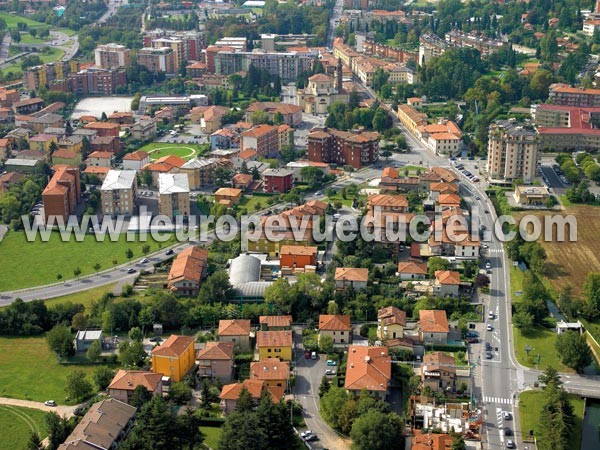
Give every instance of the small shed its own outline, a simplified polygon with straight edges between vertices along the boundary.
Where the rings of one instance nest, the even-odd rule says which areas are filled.
[[[97,341],[102,345],[102,339],[103,335],[101,330],[89,330],[79,330],[76,335],[75,342],[75,347],[76,351],[81,352],[87,351],[93,342]]]

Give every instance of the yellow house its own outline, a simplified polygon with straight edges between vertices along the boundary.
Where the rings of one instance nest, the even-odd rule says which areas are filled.
[[[259,360],[270,358],[278,358],[283,361],[292,361],[292,350],[293,342],[292,333],[289,329],[284,331],[258,331],[256,334],[256,345],[259,355]]]
[[[29,139],[29,145],[31,150],[36,150],[40,151],[49,152],[51,144],[54,142],[58,149],[58,141],[56,135],[44,134],[39,134],[34,136]]]
[[[195,363],[195,359],[194,338],[189,336],[171,335],[162,345],[153,349],[151,353],[152,363],[152,372],[159,373],[171,378],[175,383],[181,381],[193,367]]]
[[[383,308],[378,311],[378,315],[377,336],[379,340],[385,341],[391,339],[402,339],[404,336],[404,329],[406,326],[406,313],[395,307],[392,306]]]

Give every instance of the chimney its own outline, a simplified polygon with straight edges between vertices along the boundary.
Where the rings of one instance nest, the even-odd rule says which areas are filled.
[[[365,363],[369,364],[368,363],[370,362],[370,358],[369,356],[365,356]]]

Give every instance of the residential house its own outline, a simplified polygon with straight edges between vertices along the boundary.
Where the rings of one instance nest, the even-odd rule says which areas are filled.
[[[345,385],[346,390],[358,396],[364,390],[371,396],[385,401],[386,398],[389,393],[389,384],[391,380],[391,359],[387,347],[380,347],[358,346],[354,345],[349,347],[346,370]]]
[[[234,344],[230,342],[212,342],[206,342],[204,349],[198,351],[196,357],[198,368],[197,376],[200,378],[208,378],[212,380],[217,380],[222,383],[229,383],[233,375],[233,364]]]
[[[130,127],[130,132],[133,139],[141,141],[147,141],[153,139],[156,135],[157,131],[156,122],[154,119],[143,119],[145,120],[140,120]]]
[[[159,214],[164,215],[174,220],[178,216],[189,217],[190,211],[190,192],[188,178],[187,174],[179,173],[180,174],[168,173],[160,173],[158,180],[159,196],[158,200],[159,208]]]
[[[242,132],[241,137],[241,147],[242,151],[250,148],[256,150],[258,158],[271,158],[279,156],[279,142],[278,127],[264,124],[255,127],[249,130]]]
[[[186,160],[180,157],[173,155],[168,155],[160,158],[155,161],[148,164],[142,167],[142,171],[148,170],[152,175],[152,184],[157,187],[158,184],[158,178],[161,173],[179,173],[179,168],[186,164]]]
[[[6,138],[0,138],[0,162],[6,160],[10,154],[12,148],[12,144],[10,140]]]
[[[408,201],[405,195],[400,195],[376,194],[368,197],[367,201],[368,203],[368,210],[371,215],[375,215],[377,211],[381,212],[404,213],[408,212]]]
[[[43,160],[37,159],[8,158],[4,164],[4,169],[8,172],[12,171],[26,174],[39,173],[42,171],[43,165]]]
[[[455,251],[454,255],[463,259],[467,259],[478,260],[480,253],[480,241],[471,240],[467,234],[462,235],[458,235],[463,237],[455,242]]]
[[[72,432],[58,448],[58,450],[82,450],[103,449],[108,450],[116,449],[120,442],[124,441],[133,426],[133,420],[136,412],[136,408],[116,399],[110,398],[93,404],[75,427]]]
[[[96,176],[100,182],[104,182],[108,173],[111,169],[106,167],[93,166],[89,166],[85,168],[84,173],[89,176]]]
[[[133,124],[134,122],[133,112],[122,112],[116,111],[114,112],[108,116],[108,121],[111,122],[121,124]]]
[[[229,108],[221,106],[214,105],[212,106],[200,106],[193,108],[190,112],[190,116],[192,124],[200,124],[201,128],[204,133],[211,134],[220,129],[222,122],[222,117],[229,113]]]
[[[129,403],[136,387],[143,386],[153,395],[162,396],[162,374],[139,370],[127,370],[119,369],[107,388],[109,396],[124,403]]]
[[[54,167],[55,172],[42,193],[42,199],[44,207],[44,218],[47,223],[50,216],[60,217],[66,221],[70,215],[75,214],[75,209],[81,198],[80,176],[78,167],[70,167],[66,165],[59,165]]]
[[[44,103],[43,99],[38,97],[23,100],[13,103],[12,108],[13,112],[17,115],[24,114],[28,114],[36,112],[42,109]]]
[[[53,142],[57,150],[58,148],[58,140],[55,135],[43,134],[38,134],[29,138],[29,145],[30,149],[39,151],[50,152],[51,147]]]
[[[449,331],[449,326],[445,310],[419,310],[419,338],[426,344],[446,344]]]
[[[219,342],[233,343],[235,347],[238,347],[242,352],[246,352],[250,351],[250,320],[240,319],[219,320],[218,335]]]
[[[316,266],[316,257],[318,248],[312,246],[290,245],[283,245],[280,249],[280,268],[300,269],[304,269],[308,266]]]
[[[339,347],[345,347],[352,343],[352,329],[349,315],[319,315],[319,334],[318,338],[319,342],[323,336],[328,336],[332,338],[334,346]]]
[[[438,198],[438,202],[441,207],[444,208],[459,208],[460,206],[460,197],[456,194],[440,194]]]
[[[454,356],[437,351],[439,352],[428,353],[424,355],[421,367],[421,380],[423,388],[428,387],[435,392],[445,392],[447,391],[454,392],[457,388],[456,384],[457,376],[456,366]]]
[[[237,204],[240,200],[243,192],[239,189],[231,188],[219,188],[214,194],[215,202],[223,205],[227,207],[231,207]]]
[[[536,205],[538,206],[543,205],[551,198],[551,194],[546,186],[527,186],[522,185],[518,186],[515,186],[515,190],[513,196],[517,204],[527,206],[532,205]]]
[[[254,181],[252,174],[238,173],[232,177],[232,185],[235,189],[239,189],[245,191],[251,186]]]
[[[250,364],[250,374],[249,379],[263,381],[268,387],[278,387],[287,390],[289,386],[290,370],[290,366],[289,362],[283,361],[276,357],[274,358],[267,358]]]
[[[249,148],[240,152],[231,158],[231,161],[234,169],[238,170],[242,169],[245,164],[247,168],[247,166],[250,161],[257,161],[257,153],[255,149]]]
[[[75,350],[78,352],[83,352],[87,351],[94,342],[98,342],[101,346],[103,334],[101,330],[90,330],[84,329],[77,332],[74,342]]]
[[[149,154],[145,151],[139,150],[131,153],[126,154],[122,159],[123,169],[126,170],[141,171],[143,167],[150,163],[150,159]]]
[[[346,290],[351,286],[355,292],[362,289],[366,289],[369,274],[367,268],[336,268],[334,278],[336,290]]]
[[[88,130],[92,130],[96,131],[97,135],[101,137],[109,136],[118,137],[119,135],[120,125],[116,123],[104,122],[92,122],[85,125],[84,128]]]
[[[281,331],[257,331],[256,336],[256,347],[259,356],[259,360],[276,357],[288,362],[292,360],[293,339],[291,330],[283,330]]]
[[[405,281],[410,280],[421,280],[427,278],[428,273],[427,264],[422,262],[410,261],[411,260],[403,262],[398,263],[398,267],[397,274],[401,280]]]
[[[172,335],[159,346],[152,349],[151,353],[152,367],[152,371],[156,373],[160,373],[166,377],[170,377],[172,381],[177,382],[181,381],[190,371],[195,363],[194,337],[188,336]]]
[[[252,122],[253,114],[258,111],[268,114],[269,121],[276,123],[282,123],[290,126],[295,127],[302,122],[302,108],[296,105],[280,102],[255,102],[250,104],[246,112],[247,121]],[[279,116],[281,122],[276,121]]]
[[[291,330],[292,319],[292,315],[280,315],[276,316],[259,316],[259,322],[261,331],[272,331]]]
[[[58,147],[61,150],[66,150],[72,152],[81,153],[83,148],[83,143],[84,137],[75,135],[59,138]]]
[[[294,182],[293,171],[281,168],[282,169],[268,169],[263,173],[264,187],[265,192],[276,193],[285,193],[291,190]]]
[[[411,450],[452,450],[454,443],[454,439],[450,434],[434,433],[429,432],[424,434],[421,430],[414,430],[412,438],[412,443]]]
[[[44,129],[49,127],[60,128],[64,127],[64,119],[62,115],[51,113],[42,114],[42,112],[40,112],[41,115],[34,118],[28,121],[28,127],[33,131],[37,133],[42,133]]]
[[[196,157],[188,161],[179,167],[179,172],[188,176],[189,184],[191,190],[197,190],[214,184],[214,174],[217,167],[217,160],[210,158],[200,158]]]
[[[430,190],[430,198],[436,201],[440,200],[439,199],[440,195],[445,194],[458,194],[458,186],[455,184],[443,182],[437,183],[431,183],[429,188]]]
[[[81,157],[81,153],[65,150],[57,150],[52,154],[51,159],[53,165],[66,165],[75,167],[79,167],[82,162]]]
[[[265,389],[269,392],[274,403],[278,403],[283,398],[285,390],[279,387],[269,387],[264,381],[247,379],[242,383],[236,383],[223,386],[220,396],[221,402],[221,408],[224,414],[227,415],[234,411],[241,392],[244,388],[248,392],[255,403],[257,403]]]
[[[390,306],[379,310],[378,313],[377,338],[380,340],[385,341],[389,339],[402,339],[404,336],[404,330],[406,326],[406,313],[396,307]]]
[[[223,149],[238,148],[240,145],[240,135],[237,131],[232,128],[224,128],[218,130],[211,134],[210,139],[210,146],[211,150],[219,149]]]
[[[111,168],[114,154],[107,152],[101,152],[97,151],[90,154],[85,162],[86,166],[91,166]]]
[[[199,291],[201,280],[207,275],[208,265],[208,251],[197,247],[188,247],[178,253],[172,264],[167,280],[167,287],[170,291],[179,295],[190,296],[197,296]]]
[[[15,172],[7,172],[0,175],[0,197],[9,190],[11,186],[22,182],[25,177],[23,174]]]
[[[107,215],[116,216],[121,215],[130,216],[135,212],[137,197],[136,172],[132,170],[110,170],[107,174],[105,179],[100,189],[101,197],[101,205],[103,214]]]
[[[111,136],[98,136],[90,140],[90,146],[92,151],[108,151],[116,154],[122,152],[122,142],[119,137]],[[89,130],[82,130],[77,131],[91,131]]]
[[[433,286],[433,291],[436,296],[445,297],[458,297],[460,284],[460,276],[459,272],[446,270],[439,270],[434,273],[435,279]]]

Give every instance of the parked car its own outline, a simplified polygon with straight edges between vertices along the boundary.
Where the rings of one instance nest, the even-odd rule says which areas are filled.
[[[318,439],[317,435],[311,433],[311,434],[308,435],[304,437],[305,441],[309,442],[313,441],[318,440]]]
[[[502,414],[504,420],[511,420],[512,417],[510,412],[508,411],[503,411]]]
[[[474,197],[477,199],[475,200],[481,200],[481,197],[479,196]]]
[[[504,431],[504,435],[507,436],[511,436],[513,435],[512,431],[509,427],[505,427],[503,431]]]
[[[488,260],[488,262],[486,262],[485,268],[487,269],[491,269],[491,264]]]
[[[506,448],[513,449],[517,448],[516,447],[515,442],[511,440],[507,440],[506,443]]]
[[[314,350],[311,354],[311,358],[312,360],[316,360],[317,358],[317,354]]]
[[[495,317],[494,312],[490,311],[489,310],[488,317],[490,319],[494,319]]]
[[[306,430],[299,435],[303,438],[304,438],[309,435],[313,434],[311,430]]]
[[[486,328],[488,332],[489,331],[493,331],[493,326],[491,324],[487,324]]]
[[[474,343],[478,343],[478,338],[476,337],[467,337],[466,339],[467,343],[474,344]]]
[[[486,351],[490,351],[492,348],[491,344],[488,342],[486,342],[485,345]]]
[[[56,402],[53,400],[48,400],[43,403],[47,406],[54,407],[58,406],[57,405]]]
[[[335,366],[338,364],[335,361],[331,360],[327,360],[327,363],[326,361],[327,366]]]
[[[325,371],[325,375],[327,375],[331,376],[335,375],[335,371],[332,369],[328,369]]]
[[[492,353],[490,352],[486,352],[485,356],[487,360],[488,359],[492,359],[493,357]]]

